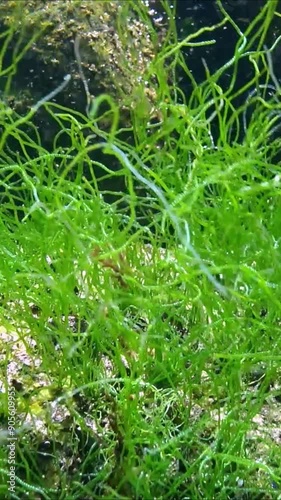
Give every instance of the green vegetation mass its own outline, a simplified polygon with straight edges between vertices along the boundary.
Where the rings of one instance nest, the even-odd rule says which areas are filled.
[[[9,99],[20,62],[42,34],[33,29],[27,42],[19,25],[11,22],[1,34],[0,67],[0,217],[1,230],[0,251],[1,309],[0,340],[1,421],[0,440],[0,498],[65,499],[278,499],[281,493],[281,339],[280,334],[281,312],[281,195],[280,141],[281,89],[274,70],[275,51],[279,49],[281,37],[275,36],[270,46],[267,41],[272,25],[281,18],[277,0],[268,0],[244,33],[219,0],[220,20],[217,25],[204,27],[179,39],[169,2],[163,2],[165,25],[161,32],[161,44],[156,44],[159,28],[149,21],[148,8],[140,2],[125,2],[125,12],[119,9],[114,27],[125,38],[124,19],[130,6],[135,17],[146,23],[154,48],[134,85],[129,80],[131,105],[127,99],[125,121],[123,105],[109,92],[92,97],[86,83],[85,113],[58,103],[71,83],[69,76],[25,111],[14,107]],[[225,27],[237,38],[232,58],[214,72],[209,69],[207,56],[203,61],[205,81],[196,81],[183,51],[208,47],[216,42],[216,31]],[[8,395],[13,391],[16,412],[15,487],[11,475]],[[83,46],[76,41],[77,71],[84,89]],[[51,148],[44,146],[44,120],[54,126]],[[190,93],[182,92],[179,75],[188,82]],[[248,69],[241,84],[238,74],[244,63]]]

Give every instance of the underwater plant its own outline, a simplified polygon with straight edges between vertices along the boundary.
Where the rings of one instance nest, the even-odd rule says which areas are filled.
[[[169,2],[162,2],[165,30],[140,75],[125,104],[109,93],[92,96],[83,64],[84,53],[78,38],[73,37],[73,57],[86,105],[81,111],[64,103],[74,76],[69,74],[46,93],[19,108],[11,97],[19,65],[41,33],[35,31],[27,42],[19,25],[10,24],[1,34],[0,79],[3,94],[0,104],[1,317],[0,334],[1,412],[0,497],[15,498],[157,498],[276,498],[280,492],[280,446],[278,432],[280,422],[280,229],[280,88],[276,56],[281,38],[274,27],[281,17],[276,0],[267,1],[244,30],[223,1],[215,2],[220,16],[215,24],[198,27],[179,37],[174,14]],[[201,60],[205,78],[197,82],[184,51],[209,50],[224,27],[236,37],[232,57],[213,71],[206,56]],[[126,39],[126,15],[131,4],[137,20],[146,21],[151,40],[159,40],[159,27],[152,24],[145,1],[138,7],[129,2],[120,10],[116,31]],[[14,456],[9,455],[9,411],[8,394],[13,391],[16,415]],[[46,125],[53,133],[46,139]],[[241,84],[241,70],[247,69]]]

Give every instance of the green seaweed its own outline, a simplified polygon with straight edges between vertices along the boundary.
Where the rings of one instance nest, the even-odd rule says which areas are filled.
[[[274,53],[281,40],[267,41],[273,23],[280,18],[277,1],[270,0],[243,32],[219,0],[221,19],[216,25],[203,27],[179,40],[169,2],[162,2],[167,14],[165,37],[126,102],[129,113],[126,125],[122,119],[123,104],[107,91],[94,98],[85,86],[87,107],[83,113],[52,100],[66,93],[70,78],[63,80],[22,114],[13,108],[8,99],[19,63],[40,33],[36,31],[24,45],[13,23],[2,35],[0,79],[4,91],[0,106],[0,161],[1,231],[0,254],[1,302],[1,415],[0,496],[10,498],[140,498],[277,498],[280,487],[280,444],[276,435],[280,420],[280,204],[280,86],[274,70]],[[204,58],[205,81],[197,82],[182,51],[216,43],[216,31],[225,25],[238,36],[232,58],[213,73]],[[8,387],[16,390],[17,427],[15,492],[8,492]],[[147,24],[151,40],[159,39],[145,5],[128,2],[115,22],[125,41],[128,11]],[[44,146],[43,131],[35,121],[40,113],[55,126],[51,149]],[[177,76],[183,72],[190,83],[189,96],[181,88]],[[14,37],[21,41],[15,44],[11,63],[4,56]],[[240,85],[239,67],[246,61],[250,70]],[[80,65],[79,71],[83,81],[82,51]],[[211,32],[214,39],[201,40]],[[147,93],[153,88],[153,100]]]

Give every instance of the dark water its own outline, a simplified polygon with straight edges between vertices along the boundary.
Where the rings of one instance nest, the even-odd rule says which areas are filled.
[[[228,24],[210,33],[204,32],[198,40],[197,37],[194,41],[205,41],[214,39],[216,43],[209,46],[183,49],[187,65],[195,78],[199,83],[205,80],[206,75],[202,59],[204,58],[211,74],[220,68],[230,60],[233,56],[239,37],[234,28]],[[200,28],[217,24],[222,20],[223,16],[217,4],[214,0],[181,0],[177,5],[176,20],[179,38],[182,39],[191,33],[195,33]],[[225,0],[221,3],[242,32],[245,33],[251,21],[253,21],[266,3],[266,0]],[[242,87],[253,75],[253,65],[245,58],[239,61],[236,88]],[[281,19],[276,16],[270,26],[266,37],[264,41],[264,46],[270,47],[281,33]],[[281,78],[281,66],[279,62],[281,53],[281,43],[272,54],[275,74],[277,78]],[[220,82],[219,82],[223,89],[227,89],[230,81],[231,71],[227,72],[229,73],[224,74]],[[188,96],[189,91],[189,81],[183,77],[179,84],[184,90]],[[257,46],[259,41],[258,38],[250,49],[254,51]]]

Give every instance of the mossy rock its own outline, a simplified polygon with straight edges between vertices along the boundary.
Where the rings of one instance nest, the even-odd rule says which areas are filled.
[[[66,74],[72,74],[72,82],[64,96],[59,97],[63,104],[81,111],[85,110],[85,94],[82,84],[81,71],[79,71],[74,47],[79,45],[79,56],[90,94],[94,97],[102,93],[108,93],[115,99],[120,108],[128,110],[140,104],[148,114],[153,111],[153,100],[156,94],[146,82],[146,72],[158,49],[161,28],[157,37],[154,22],[152,27],[152,17],[156,15],[156,11],[148,8],[140,3],[116,1],[110,2],[77,0],[73,1],[55,1],[25,0],[17,3],[13,0],[0,3],[1,32],[9,28],[14,35],[8,45],[8,57],[12,58],[14,48],[19,41],[23,47],[35,35],[35,40],[18,64],[11,87],[16,96],[29,88],[29,95],[25,97],[30,106],[30,99],[38,100],[57,86]]]

